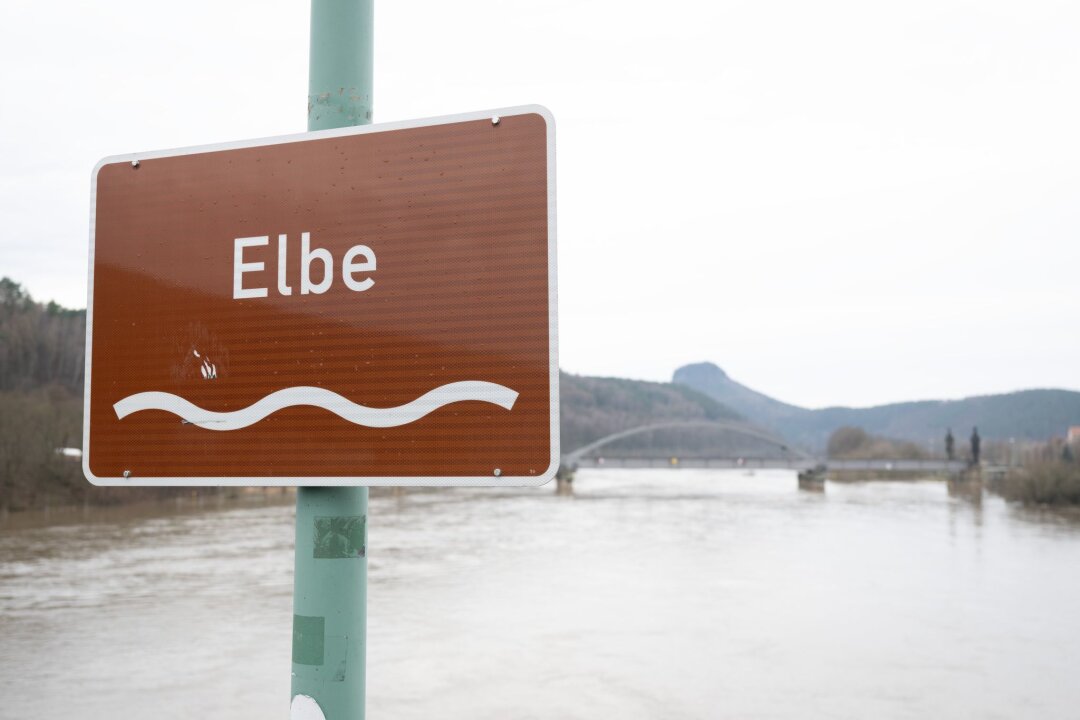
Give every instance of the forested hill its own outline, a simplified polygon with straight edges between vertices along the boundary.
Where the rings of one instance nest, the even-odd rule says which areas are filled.
[[[52,385],[58,385],[73,393],[81,394],[84,374],[84,347],[86,311],[65,309],[52,302],[45,305],[35,302],[21,286],[8,278],[1,278],[0,283],[0,391],[27,390]]]
[[[672,420],[714,420],[739,419],[740,415],[715,400],[695,390],[681,385],[614,378],[579,376],[563,372],[560,376],[561,404],[561,444],[564,453],[616,432],[640,426]]]
[[[622,430],[669,421],[703,421],[744,420],[743,416],[724,404],[684,385],[613,378],[581,376],[561,373],[561,442],[564,455],[593,441]],[[784,449],[773,444],[705,427],[681,427],[642,433],[610,444],[596,451],[597,455],[609,457],[715,457],[720,456],[785,457]]]
[[[832,407],[820,409],[809,409],[786,404],[738,383],[712,363],[699,363],[678,368],[674,375],[674,382],[700,391],[740,412],[752,422],[768,427],[795,443],[813,450],[823,450],[832,432],[842,427],[858,427],[872,434],[926,445],[932,442],[940,443],[948,428],[964,439],[976,425],[987,440],[1027,440],[1040,441],[1064,434],[1070,425],[1080,425],[1080,392],[1052,389],[1038,389],[944,401],[926,401],[898,403],[865,408]]]
[[[4,277],[0,282],[0,511],[48,504],[77,502],[86,498],[90,487],[83,477],[79,463],[56,453],[58,448],[82,446],[82,390],[84,366],[85,311],[64,309],[53,303],[45,305],[36,302],[14,281]]]

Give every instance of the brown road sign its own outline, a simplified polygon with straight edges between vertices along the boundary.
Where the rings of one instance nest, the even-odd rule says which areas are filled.
[[[115,485],[536,485],[553,477],[559,463],[553,121],[545,108],[524,108],[105,159],[95,168],[91,227],[83,470],[93,483]]]

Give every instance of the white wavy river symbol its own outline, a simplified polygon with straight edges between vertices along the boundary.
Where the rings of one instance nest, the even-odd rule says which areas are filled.
[[[113,405],[119,420],[133,413],[148,410],[162,410],[178,416],[184,421],[213,431],[229,431],[247,427],[284,408],[296,406],[309,406],[322,408],[356,425],[375,428],[397,427],[414,422],[448,404],[465,401],[477,401],[490,403],[511,410],[519,393],[502,385],[483,381],[461,381],[440,386],[401,406],[389,408],[373,408],[357,404],[338,394],[323,388],[306,386],[287,388],[273,392],[245,408],[229,412],[217,412],[204,409],[177,395],[156,391],[138,393],[124,398]]]

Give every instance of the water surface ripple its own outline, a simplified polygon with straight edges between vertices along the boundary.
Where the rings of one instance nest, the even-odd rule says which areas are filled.
[[[553,486],[516,490],[464,489],[375,496],[369,522],[369,718],[621,718],[1074,718],[1080,716],[1080,615],[1080,524],[1063,516],[1023,511],[991,496],[950,493],[943,482],[829,483],[824,494],[799,492],[793,474],[681,470],[581,471],[572,497],[556,496]],[[286,717],[289,697],[293,507],[285,502],[150,514],[143,511],[33,528],[0,527],[0,718],[53,717],[251,718]]]

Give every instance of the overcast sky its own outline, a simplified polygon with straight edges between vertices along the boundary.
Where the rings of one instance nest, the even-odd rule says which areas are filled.
[[[1080,4],[1045,0],[784,1],[635,3],[579,0],[384,1],[376,5],[375,120],[388,121],[531,103],[549,106],[557,120],[561,366],[570,372],[665,380],[683,363],[710,359],[746,384],[790,402],[811,406],[957,397],[1035,387],[1080,388]],[[105,155],[298,132],[305,128],[309,9],[306,0],[189,0],[185,3],[4,1],[0,8],[0,271],[23,283],[37,299],[85,307],[90,170]]]

